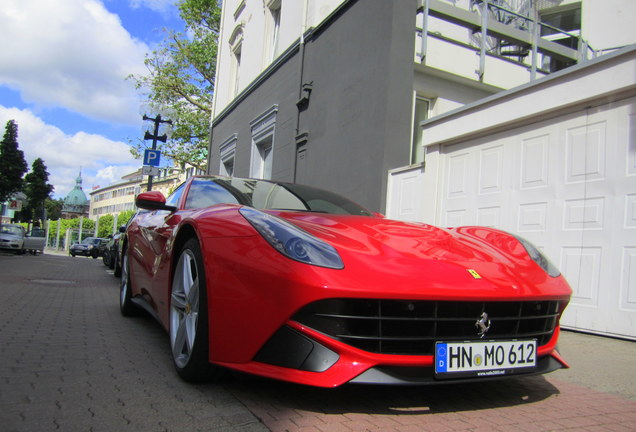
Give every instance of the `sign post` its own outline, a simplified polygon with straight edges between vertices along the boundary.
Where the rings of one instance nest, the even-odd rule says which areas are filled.
[[[147,149],[144,154],[144,165],[148,165],[150,167],[158,167],[160,160],[160,151],[156,149],[157,141],[166,142],[167,138],[167,134],[159,135],[159,128],[161,124],[168,124],[172,125],[172,120],[163,120],[160,113],[155,118],[149,117],[144,114],[143,117],[144,121],[148,120],[154,123],[154,132],[152,133],[146,131],[144,135],[144,140],[152,140],[152,149]],[[153,177],[154,174],[149,174],[148,181],[148,191],[152,190]]]

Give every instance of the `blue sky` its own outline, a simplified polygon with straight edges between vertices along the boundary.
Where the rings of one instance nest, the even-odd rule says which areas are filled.
[[[29,165],[38,157],[43,159],[48,169],[50,183],[54,185],[56,198],[64,197],[73,187],[80,167],[82,171],[83,189],[87,194],[96,186],[105,186],[140,167],[142,162],[133,159],[128,149],[128,140],[137,140],[142,134],[142,121],[140,113],[141,97],[126,75],[145,73],[144,58],[163,38],[162,27],[181,30],[183,26],[173,0],[3,0],[0,10],[0,38],[3,42],[3,54],[0,59],[0,133],[4,134],[6,122],[12,118],[18,123],[19,145]]]

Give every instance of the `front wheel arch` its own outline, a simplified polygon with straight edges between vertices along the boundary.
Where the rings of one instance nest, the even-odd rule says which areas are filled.
[[[207,296],[207,281],[202,253],[197,236],[191,236],[181,242],[174,259],[173,275],[170,292],[169,331],[172,357],[175,368],[180,377],[186,381],[193,382],[202,382],[217,378],[220,374],[220,370],[209,363],[209,322]]]
[[[137,309],[132,300],[132,295],[131,288],[132,290],[129,268],[127,245],[126,244],[122,250],[122,270],[120,284],[120,291],[119,295],[120,311],[123,316],[135,316]]]

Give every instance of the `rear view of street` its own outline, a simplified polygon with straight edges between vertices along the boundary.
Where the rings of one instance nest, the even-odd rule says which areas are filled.
[[[309,432],[346,431],[534,431],[557,430],[588,431],[630,431],[636,423],[636,373],[633,366],[636,355],[636,342],[564,332],[560,345],[562,353],[573,367],[549,375],[479,383],[423,387],[346,386],[336,389],[320,389],[231,374],[217,384],[193,385],[181,381],[173,370],[167,335],[153,319],[143,314],[133,318],[121,317],[118,307],[118,281],[100,260],[47,254],[38,256],[1,253],[0,261],[0,428],[3,432],[42,431],[298,431]]]

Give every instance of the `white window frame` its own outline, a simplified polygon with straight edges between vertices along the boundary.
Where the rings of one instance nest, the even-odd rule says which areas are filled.
[[[252,137],[250,177],[262,179],[272,179],[273,156],[274,152],[276,118],[278,110],[278,104],[273,106],[250,122]]]
[[[220,159],[219,174],[232,177],[234,173],[235,163],[235,159],[237,138],[237,134],[233,134],[233,135],[222,143],[221,143],[219,147],[220,151]],[[231,165],[231,170],[227,168]]]
[[[238,95],[240,88],[240,71],[242,50],[243,38],[243,31],[244,25],[240,23],[234,30],[229,40],[231,55],[231,66],[230,87],[232,98]]]
[[[432,99],[424,96],[415,92],[413,97],[412,112],[412,125],[411,146],[409,156],[410,165],[422,164],[424,161],[424,149],[422,145],[422,137],[418,140],[419,123],[422,121],[417,114],[417,107],[418,101],[423,101],[427,103],[426,119],[430,118],[433,101]],[[421,152],[419,158],[418,155],[418,151]]]
[[[264,0],[267,18],[266,27],[266,34],[264,40],[267,45],[264,50],[265,56],[265,61],[268,63],[273,61],[279,54],[279,46],[282,4],[281,0]]]

